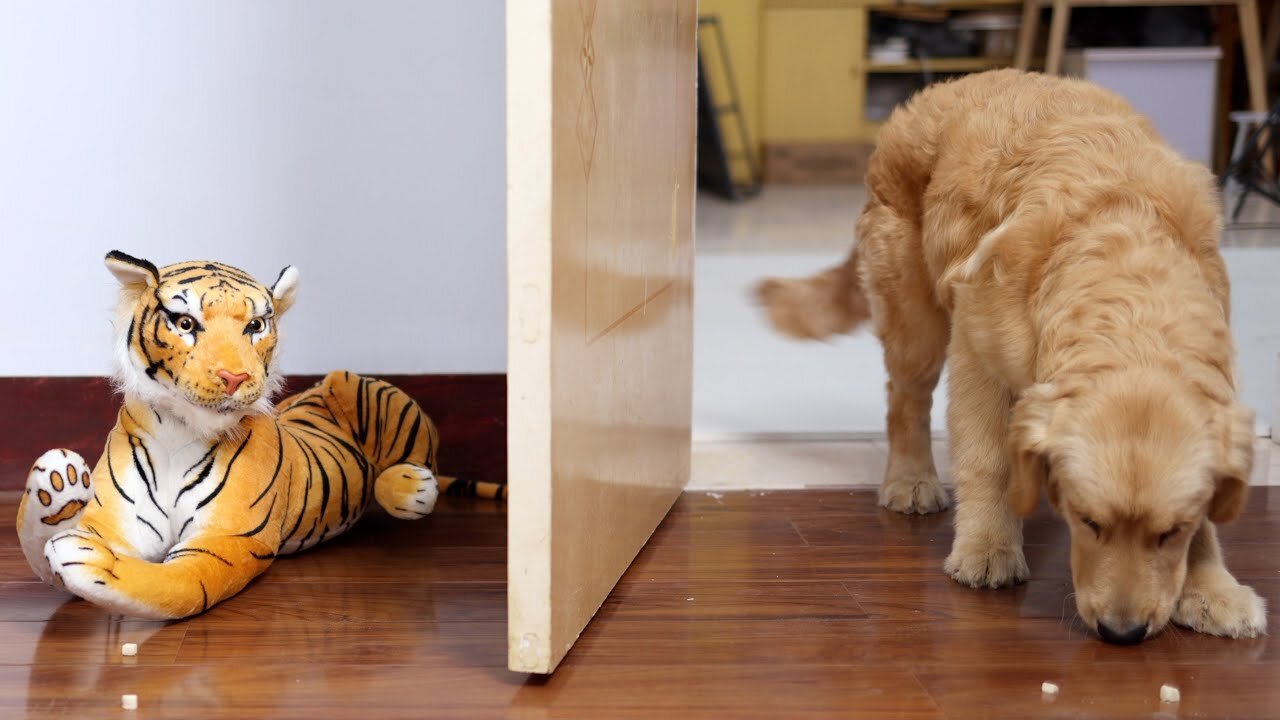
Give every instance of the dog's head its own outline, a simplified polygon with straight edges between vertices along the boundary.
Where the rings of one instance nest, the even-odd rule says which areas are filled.
[[[1078,611],[1088,626],[1109,642],[1132,643],[1156,634],[1168,623],[1184,585],[1190,541],[1205,521],[1222,522],[1235,518],[1245,502],[1253,459],[1253,413],[1237,404],[1216,402],[1170,374],[1130,371],[1101,378],[1088,386],[1066,388],[1043,384],[1025,389],[1015,404],[1010,425],[1011,501],[1019,515],[1031,514],[1043,486],[1053,507],[1067,520],[1071,536],[1071,561]]]

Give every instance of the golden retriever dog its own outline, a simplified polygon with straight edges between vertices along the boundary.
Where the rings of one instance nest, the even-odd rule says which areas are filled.
[[[1116,95],[1084,82],[1002,69],[932,86],[895,111],[883,128],[865,180],[869,199],[856,226],[858,241],[845,263],[809,279],[766,279],[757,290],[776,330],[797,338],[819,338],[852,331],[868,320],[881,341],[887,370],[889,460],[879,503],[902,513],[932,513],[949,505],[930,453],[931,397],[945,362],[949,369],[948,429],[956,498],[955,537],[944,571],[967,586],[998,588],[1027,579],[1020,518],[1034,511],[1041,489],[1070,527],[1072,572],[1079,614],[1106,642],[1137,643],[1173,622],[1205,633],[1242,638],[1265,632],[1265,603],[1225,569],[1214,526],[1235,517],[1245,502],[1253,458],[1254,416],[1236,401],[1227,273],[1217,245],[1222,222],[1210,171],[1181,158],[1158,137],[1151,124]]]

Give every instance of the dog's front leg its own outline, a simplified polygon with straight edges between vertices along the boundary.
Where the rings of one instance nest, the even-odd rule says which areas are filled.
[[[1008,500],[1009,466],[1005,442],[1011,398],[1008,388],[988,372],[968,347],[963,337],[956,335],[949,349],[949,391],[948,424],[956,502],[955,535],[951,552],[943,568],[952,578],[968,586],[998,588],[1024,581],[1030,575],[1022,548],[1022,525]]]
[[[1214,524],[1206,518],[1192,539],[1188,554],[1187,576],[1172,619],[1176,623],[1204,633],[1235,638],[1256,636],[1265,633],[1267,624],[1265,603],[1253,589],[1238,582],[1225,567]]]

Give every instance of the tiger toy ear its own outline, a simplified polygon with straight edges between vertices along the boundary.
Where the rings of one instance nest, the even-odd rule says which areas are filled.
[[[155,265],[147,260],[136,258],[121,252],[113,250],[108,253],[105,258],[105,264],[115,277],[125,286],[143,285],[149,287],[158,287],[160,276],[159,271]]]
[[[286,266],[281,272],[278,278],[271,288],[272,298],[277,316],[289,309],[293,303],[299,278],[299,271],[292,266]]]

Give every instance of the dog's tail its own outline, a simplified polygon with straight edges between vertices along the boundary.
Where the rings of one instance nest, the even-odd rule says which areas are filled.
[[[824,339],[833,335],[851,333],[870,319],[870,308],[858,274],[858,249],[856,245],[845,262],[808,278],[771,278],[763,280],[755,288],[756,297],[767,310],[771,323],[778,332],[797,339]]]

